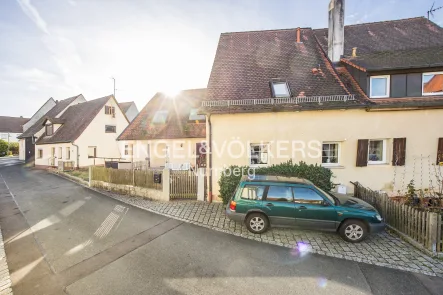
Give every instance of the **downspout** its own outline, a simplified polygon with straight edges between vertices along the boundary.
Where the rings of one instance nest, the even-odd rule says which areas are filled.
[[[208,189],[209,190],[208,195],[208,202],[211,203],[212,203],[212,197],[213,199],[212,192],[212,131],[211,118],[211,114],[209,114],[208,117],[208,123],[209,141],[208,145],[209,149],[209,165],[208,163],[209,169],[209,174],[208,178],[209,182]]]
[[[71,142],[72,145],[76,147],[77,151],[76,156],[77,154],[77,170],[79,167],[79,146],[77,145],[73,142]]]

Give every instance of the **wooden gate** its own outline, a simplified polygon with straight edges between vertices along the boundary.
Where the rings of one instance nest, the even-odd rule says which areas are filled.
[[[198,176],[194,173],[190,171],[176,171],[172,170],[170,173],[170,199],[173,200],[182,199],[189,200],[193,200],[197,199],[198,180]]]

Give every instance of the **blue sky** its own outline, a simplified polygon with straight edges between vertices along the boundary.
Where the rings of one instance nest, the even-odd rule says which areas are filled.
[[[115,77],[117,82],[116,96],[119,101],[135,101],[140,110],[157,91],[174,91],[181,89],[206,87],[216,49],[219,36],[222,32],[303,27],[321,28],[327,26],[328,0],[303,1],[299,0],[158,0],[154,1],[130,0],[1,0],[0,8],[0,115],[13,116],[30,116],[50,97],[60,100],[81,93],[89,100],[113,93],[113,82],[111,77]],[[421,16],[425,15],[434,0],[346,0],[345,23],[351,24]],[[443,9],[435,13],[434,22],[443,26]],[[436,0],[436,6],[443,6],[443,0]]]

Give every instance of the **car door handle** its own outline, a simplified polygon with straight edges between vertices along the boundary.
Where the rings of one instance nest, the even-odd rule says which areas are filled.
[[[272,203],[267,203],[265,206],[271,207],[274,206]]]
[[[308,208],[304,206],[300,206],[299,209],[306,209]]]

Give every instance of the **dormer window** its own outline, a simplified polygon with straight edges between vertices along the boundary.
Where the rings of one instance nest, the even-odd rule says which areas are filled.
[[[152,123],[157,124],[162,124],[166,123],[168,117],[168,113],[170,113],[166,110],[161,110],[156,112],[152,120]]]
[[[45,128],[46,128],[45,130],[46,136],[49,136],[53,135],[53,124],[48,124],[50,125],[46,125]]]
[[[281,82],[271,82],[271,86],[273,97],[290,97],[290,91],[287,82],[283,82],[279,81]]]
[[[196,108],[192,108],[190,112],[189,119],[189,121],[204,121],[205,119],[205,115],[202,115],[198,114],[198,109]]]
[[[390,76],[388,75],[384,75],[382,76],[371,76],[370,79],[370,98],[384,98],[389,97],[390,89]]]
[[[423,73],[422,81],[422,93],[424,96],[429,95],[439,95],[443,94],[443,72],[433,72],[431,73]]]

